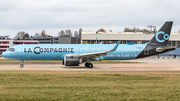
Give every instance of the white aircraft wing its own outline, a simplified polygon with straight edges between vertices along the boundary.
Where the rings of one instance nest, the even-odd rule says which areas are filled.
[[[90,59],[102,58],[99,56],[107,56],[108,53],[116,51],[116,50],[118,47],[120,43],[120,40],[114,47],[114,48],[108,51],[99,52],[91,53],[84,54],[72,55],[71,56],[75,57],[79,57],[83,59],[92,58]]]

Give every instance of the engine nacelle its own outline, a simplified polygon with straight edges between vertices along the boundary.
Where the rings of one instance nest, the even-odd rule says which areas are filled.
[[[65,57],[64,58],[63,64],[66,66],[78,66],[81,62],[82,64],[82,61],[79,57],[67,56]]]

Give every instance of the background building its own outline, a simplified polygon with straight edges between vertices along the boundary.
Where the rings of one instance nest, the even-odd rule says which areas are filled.
[[[8,39],[2,40],[0,38],[0,58],[2,53],[3,52],[7,50],[7,49],[13,46],[23,44],[37,44],[40,42],[33,40],[27,40],[29,41],[25,40],[6,40]]]
[[[8,36],[0,36],[0,40],[4,39],[5,40],[9,39]]]
[[[50,36],[52,37],[35,37],[25,38],[25,40],[35,40],[39,41],[39,44],[71,44],[71,37],[54,37]]]
[[[112,32],[105,33],[101,32],[95,33],[97,32],[82,32],[81,40],[82,44],[96,44],[96,39],[99,44],[102,40],[104,44],[112,44],[117,43],[120,39],[121,43],[120,44],[134,43],[135,44],[143,44],[148,42],[155,34],[144,34],[141,32],[133,33],[135,32],[124,32],[120,33]],[[173,46],[180,47],[180,34],[176,33],[171,33],[171,34],[168,45],[171,46]]]

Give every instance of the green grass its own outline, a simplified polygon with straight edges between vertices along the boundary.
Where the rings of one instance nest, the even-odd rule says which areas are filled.
[[[3,100],[32,100],[30,101],[37,100],[71,100],[80,101],[91,100],[95,101],[97,100],[101,101],[106,100],[110,100],[114,101],[121,100],[143,100],[147,101],[148,100],[157,100],[161,101],[168,100],[172,101],[173,100],[180,100],[180,72],[65,72],[35,71],[0,71],[0,99]]]
[[[23,62],[26,63],[33,63],[37,64],[35,63],[40,64],[38,63],[42,64],[40,63],[47,64],[61,64],[61,61],[59,60],[44,60],[46,61],[38,60],[27,60]],[[136,62],[122,61],[108,61],[104,62],[98,61],[94,61],[91,63],[139,63],[141,62]],[[0,59],[0,64],[3,64],[6,63],[4,64],[8,63],[6,64],[11,63],[21,63],[21,61],[19,60],[12,60],[4,59]]]

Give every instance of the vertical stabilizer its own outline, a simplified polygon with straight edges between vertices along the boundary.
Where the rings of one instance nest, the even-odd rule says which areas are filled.
[[[149,44],[160,45],[167,46],[170,36],[172,26],[173,22],[172,21],[169,21],[165,22],[165,23],[156,34],[149,42]]]

